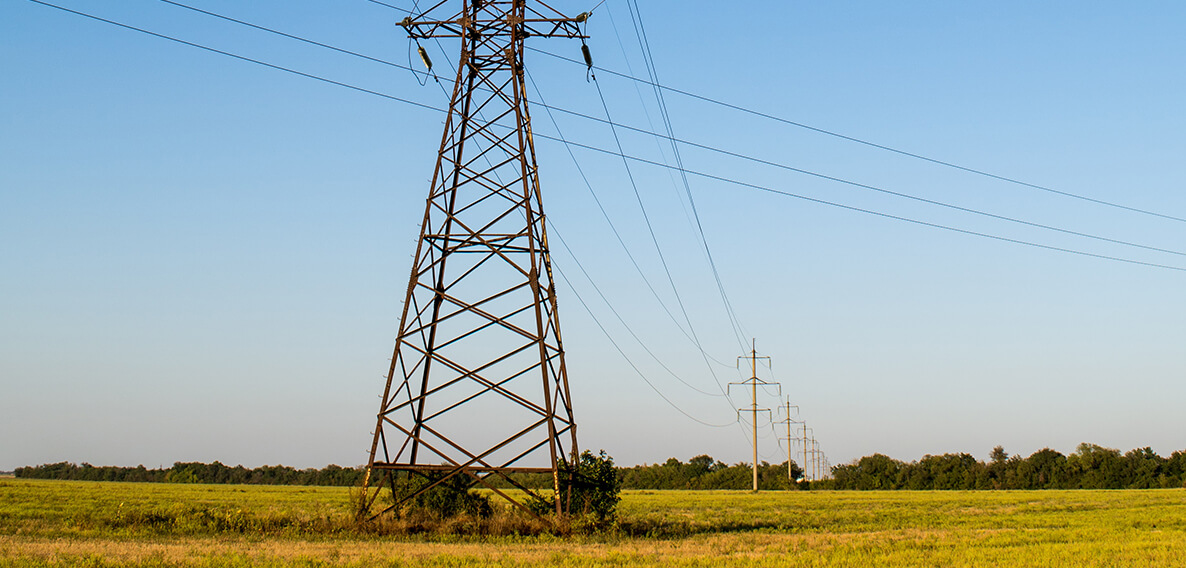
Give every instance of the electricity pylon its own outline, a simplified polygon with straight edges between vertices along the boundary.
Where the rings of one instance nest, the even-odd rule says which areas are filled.
[[[752,404],[748,407],[737,410],[742,411],[748,411],[752,413],[753,468],[753,492],[758,492],[758,451],[757,416],[759,412],[770,412],[770,409],[759,409],[756,402],[758,385],[779,387],[779,393],[781,397],[781,388],[779,383],[763,381],[757,377],[756,369],[757,359],[770,359],[770,357],[757,357],[756,352],[756,338],[753,343],[750,356],[738,356],[738,363],[742,359],[750,359],[752,372],[751,378],[745,381],[729,383],[729,386],[737,385],[750,386],[752,391]]]
[[[806,421],[801,421],[802,426],[801,428],[803,435],[801,439],[803,443],[804,473],[805,478],[809,481],[813,481],[813,477],[808,473],[809,465],[808,455],[809,451],[809,442],[808,431],[815,433],[813,429],[806,426]]]
[[[797,421],[792,419],[791,409],[794,408],[797,415],[799,411],[799,406],[790,404],[790,399],[788,396],[785,406],[786,418],[776,423],[781,424],[786,424],[787,432],[785,439],[787,446],[787,460],[788,478],[791,482],[795,481],[793,474],[792,463],[792,447],[791,442],[795,440],[792,436],[792,424],[805,424],[805,421]]]
[[[820,447],[817,441],[813,438],[814,455],[815,465],[817,473],[817,477],[822,480],[828,478],[830,472],[827,464],[827,460],[825,452]]]
[[[813,480],[819,480],[819,469],[818,465],[819,459],[819,453],[816,439],[813,434],[810,441],[812,456],[812,465],[811,463]]]
[[[524,76],[524,38],[531,37],[585,38],[579,26],[589,14],[570,18],[536,0],[466,0],[458,13],[445,11],[452,0],[444,0],[401,23],[411,39],[460,38],[459,63],[402,312],[397,340],[378,414],[364,486],[368,490],[359,514],[376,517],[459,475],[467,486],[481,485],[530,514],[524,500],[545,498],[518,483],[511,473],[543,473],[551,475],[552,494],[547,500],[559,514],[567,508],[561,492],[572,460],[577,459],[577,440],[560,329]],[[416,491],[400,493],[395,485],[398,471],[424,479]],[[393,498],[381,509],[374,503],[386,484]],[[518,499],[502,489],[507,483],[527,493]]]

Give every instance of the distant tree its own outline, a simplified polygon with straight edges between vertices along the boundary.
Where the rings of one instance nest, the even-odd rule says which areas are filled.
[[[906,488],[913,489],[968,490],[976,488],[980,473],[985,467],[972,456],[966,454],[945,454],[937,456],[928,455],[918,462],[905,467],[904,481]]]
[[[990,453],[990,461],[994,464],[1000,464],[1004,463],[1009,459],[1009,455],[1001,445],[996,445]]]
[[[998,445],[994,447],[990,454],[990,463],[987,464],[984,473],[984,482],[981,488],[998,489],[1005,489],[1009,488],[1010,474],[1015,467],[1017,462],[1016,460],[1010,460],[1009,454],[1004,450],[1003,446]]]
[[[1161,473],[1165,478],[1166,487],[1182,487],[1186,488],[1186,450],[1180,450],[1172,453],[1163,463],[1161,469]]]
[[[1137,489],[1163,488],[1177,486],[1165,474],[1167,460],[1158,455],[1149,447],[1134,449],[1123,455],[1121,467],[1121,476],[1126,488]]]
[[[686,474],[689,478],[702,476],[712,472],[726,465],[715,460],[711,457],[707,455],[699,455],[690,459],[686,467]]]
[[[695,489],[726,489],[743,490],[752,488],[752,465],[745,463],[738,463],[733,465],[716,469],[710,473],[690,480],[688,488]]]
[[[1120,451],[1116,449],[1107,448],[1087,443],[1081,443],[1074,454],[1067,458],[1067,465],[1071,476],[1077,480],[1077,487],[1085,489],[1118,489],[1124,487],[1123,472],[1123,464]]]
[[[1049,448],[1045,448],[1036,452],[1017,466],[1018,489],[1062,489],[1071,487],[1071,476],[1068,469],[1066,456]]]
[[[834,486],[839,489],[874,490],[897,489],[902,487],[902,476],[905,464],[882,454],[874,454],[859,459],[849,464],[833,468]]]
[[[200,480],[195,470],[194,464],[185,464],[177,463],[169,470],[164,479],[165,483],[199,483]]]

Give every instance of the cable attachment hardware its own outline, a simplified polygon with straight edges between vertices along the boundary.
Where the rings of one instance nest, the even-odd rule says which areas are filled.
[[[416,44],[419,57],[427,69],[427,72],[419,72],[412,67],[411,42],[409,42],[408,57],[408,65],[407,69],[411,72],[419,85],[422,86],[426,85],[430,77],[439,83],[439,79],[433,72],[433,63],[427,52],[419,42],[418,40],[413,40]],[[421,80],[421,74],[423,74],[423,80]]]
[[[586,43],[585,39],[587,36],[588,19],[593,15],[593,11],[606,1],[602,0],[594,9],[579,14],[574,20],[576,22],[581,42],[581,52],[587,68],[586,79],[587,83],[591,80],[596,81],[595,75],[593,72],[593,59],[589,48]],[[582,23],[584,26],[584,30],[580,30]]]
[[[581,52],[587,67],[587,82],[591,79],[595,80],[595,75],[592,70],[593,66],[593,61],[590,50],[586,43],[582,40]]]
[[[421,45],[417,44],[418,48],[418,52],[421,59],[427,68],[430,73],[431,73],[433,65],[431,60],[425,49]]]

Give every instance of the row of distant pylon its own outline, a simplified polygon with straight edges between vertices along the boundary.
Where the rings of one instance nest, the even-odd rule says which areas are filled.
[[[795,482],[792,467],[794,448],[793,443],[798,443],[801,447],[803,460],[800,465],[803,473],[803,480],[812,481],[829,478],[831,469],[827,456],[820,448],[813,429],[808,427],[805,419],[795,420],[793,416],[799,415],[799,406],[791,404],[789,395],[784,406],[779,409],[785,408],[785,419],[775,424],[786,424],[786,435],[781,439],[786,442],[788,474],[788,478]],[[798,432],[799,436],[793,435],[795,424],[799,425]],[[791,409],[795,410],[793,415]]]
[[[831,468],[826,456],[820,449],[813,429],[807,426],[806,420],[793,418],[799,414],[799,406],[791,404],[789,395],[784,406],[780,406],[780,412],[785,411],[785,419],[774,423],[786,425],[786,433],[787,465],[788,480],[797,481],[793,469],[794,458],[792,442],[798,443],[802,449],[802,461],[800,465],[804,481],[813,481],[828,478]],[[757,387],[777,387],[781,396],[781,387],[779,383],[760,379],[757,375],[757,360],[762,359],[770,360],[770,357],[759,357],[756,353],[756,340],[754,340],[750,355],[738,357],[738,362],[743,359],[750,361],[751,377],[744,381],[729,384],[747,387],[751,389],[751,406],[741,408],[737,411],[751,413],[753,453],[753,491],[758,492],[758,423],[757,416],[759,412],[770,412],[770,409],[759,408],[757,404]],[[798,423],[800,436],[794,436],[794,427]],[[793,415],[791,409],[795,410]]]

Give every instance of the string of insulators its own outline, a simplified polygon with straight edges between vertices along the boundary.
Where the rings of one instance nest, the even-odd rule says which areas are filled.
[[[426,66],[429,71],[433,70],[432,69],[432,62],[429,56],[426,51],[423,47],[418,45],[418,52],[423,62]]]
[[[592,56],[587,44],[582,43],[581,49],[583,57],[588,69],[591,70],[593,63]]]

